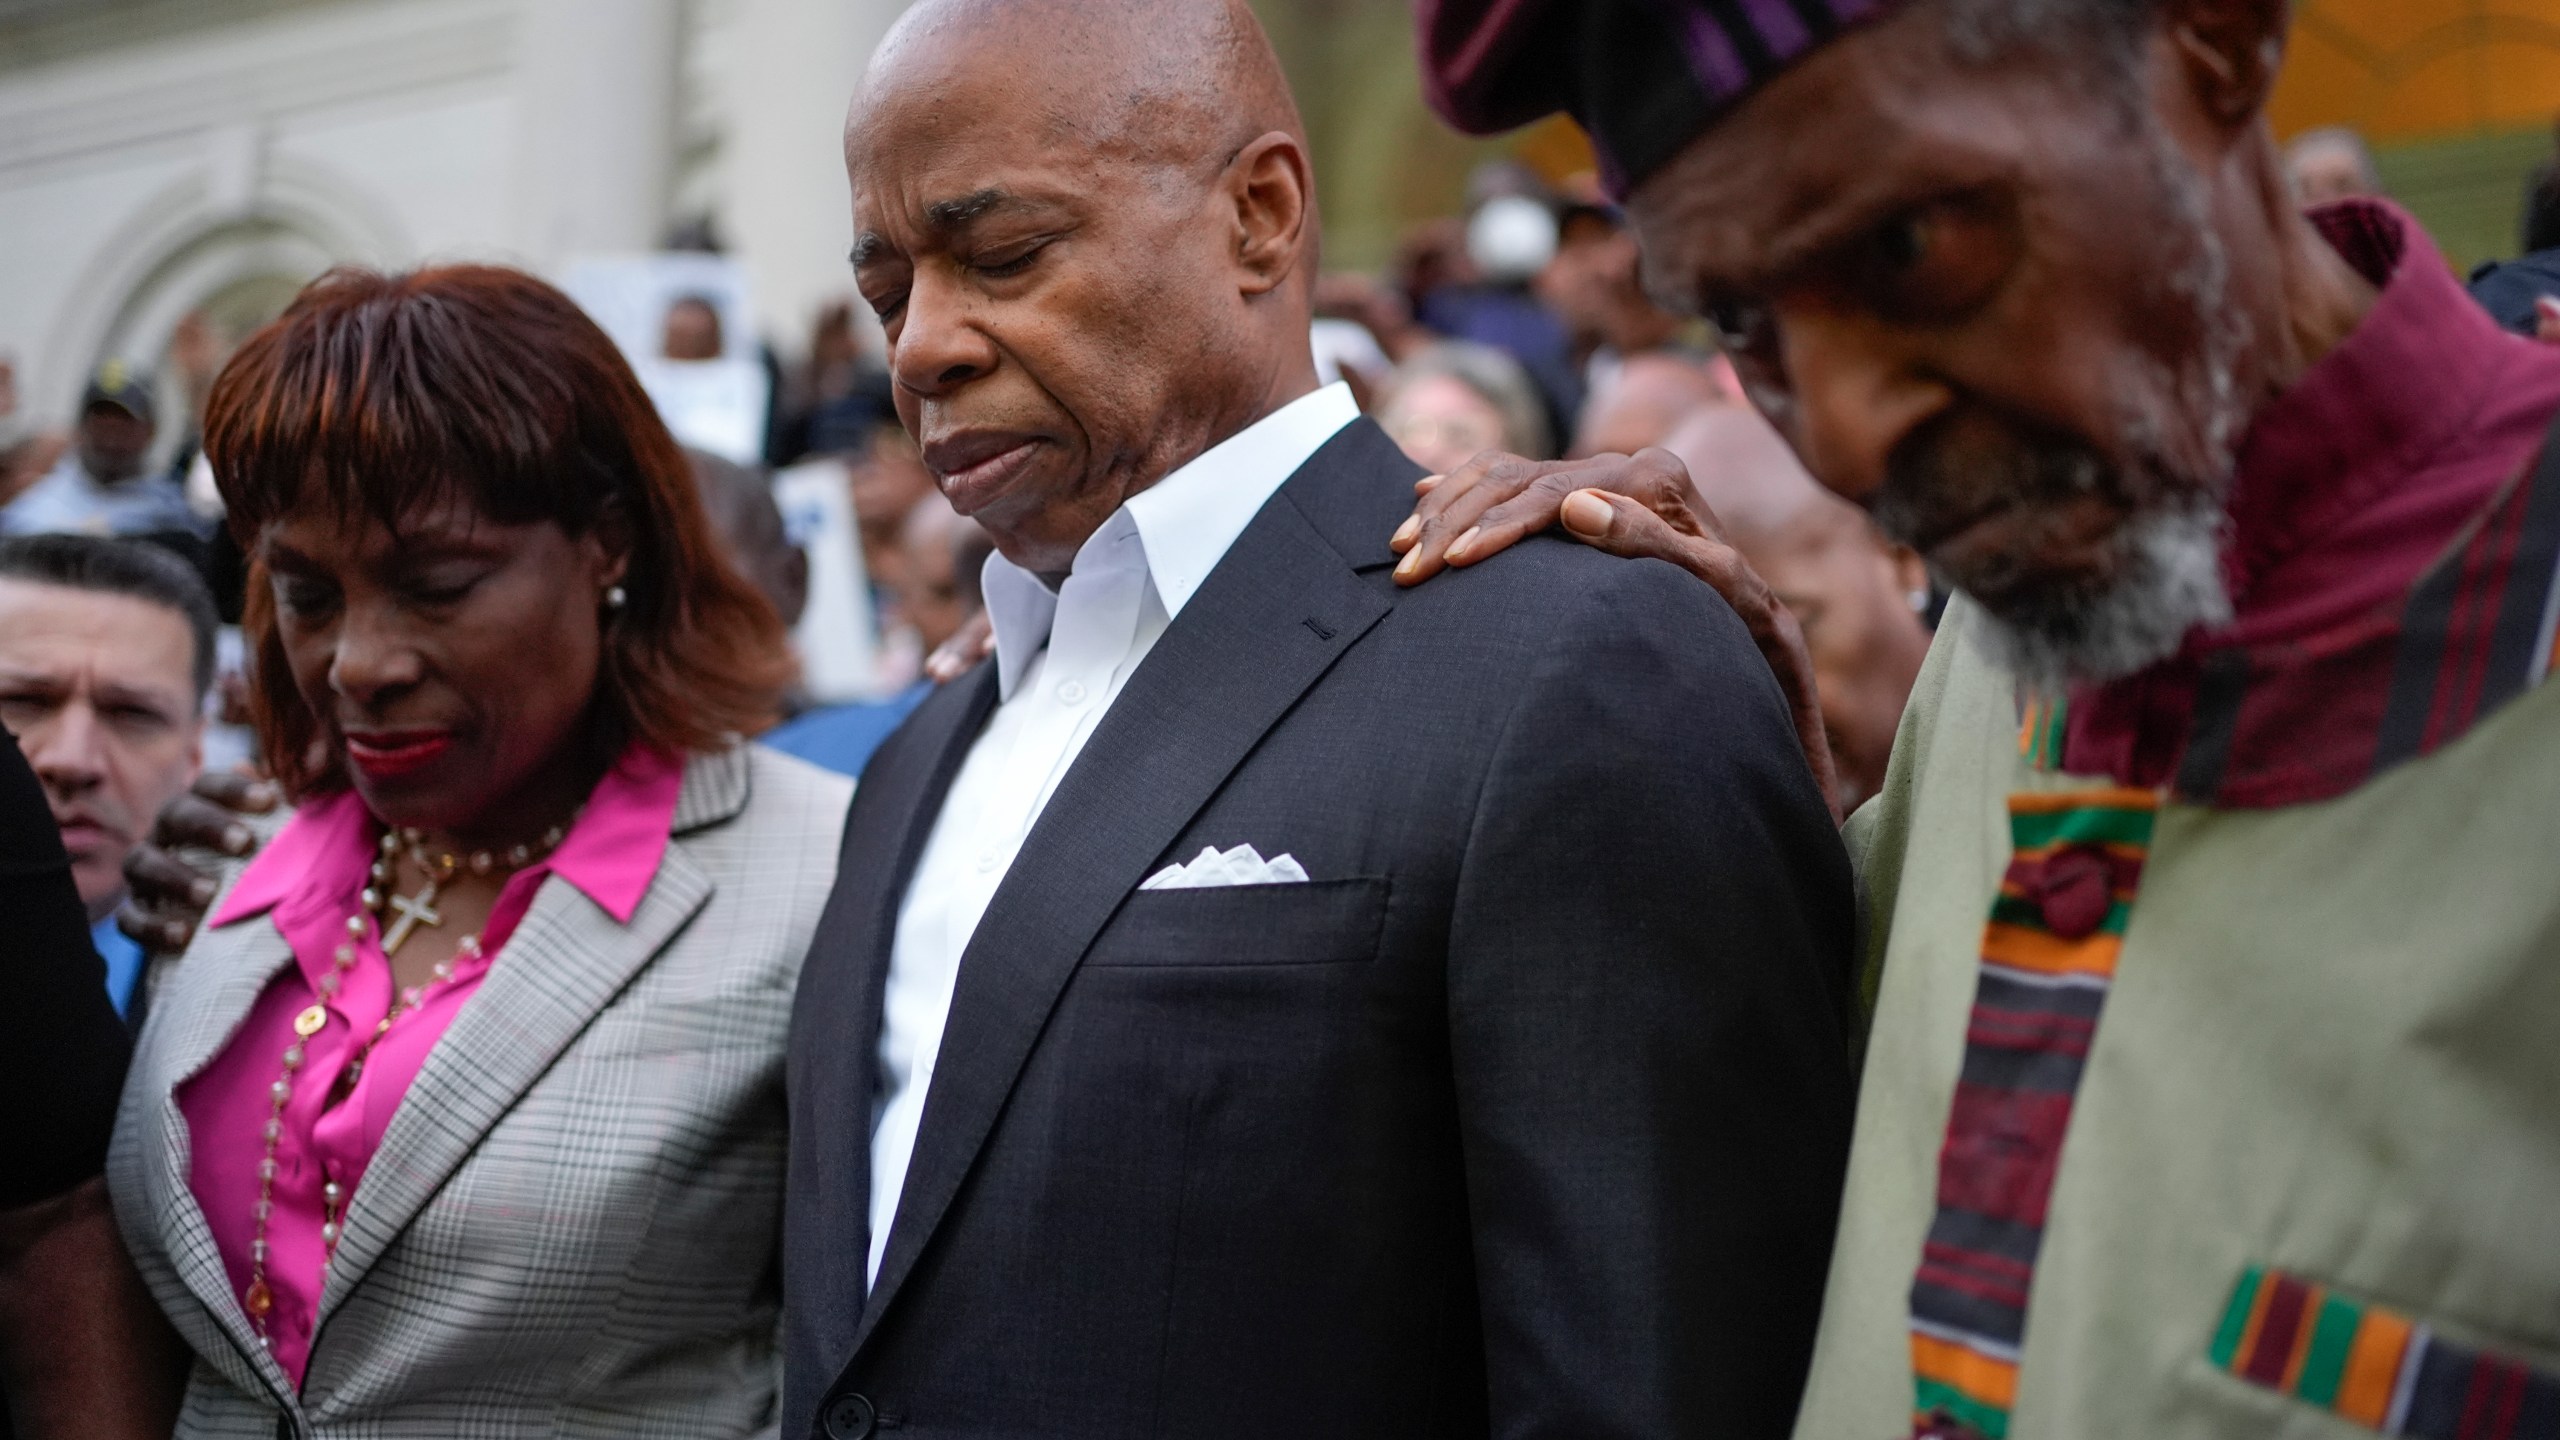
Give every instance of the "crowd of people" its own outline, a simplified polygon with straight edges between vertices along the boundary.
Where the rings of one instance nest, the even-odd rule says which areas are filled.
[[[2284,5],[1426,0],[1417,14],[1427,94],[1452,124],[1488,134],[1567,111],[1592,139],[1598,173],[1555,182],[1497,163],[1383,275],[1322,274],[1307,138],[1268,42],[1241,0],[922,0],[880,46],[847,121],[854,279],[886,340],[872,355],[841,308],[773,384],[761,465],[682,445],[617,342],[558,287],[496,265],[329,274],[226,355],[192,332],[177,387],[105,361],[62,435],[33,432],[0,387],[0,917],[20,941],[0,1243],[0,1432],[34,1436],[1886,1436],[2560,1435],[2560,904],[2553,888],[2560,435],[2558,180],[2534,178],[2521,258],[2459,280],[2348,131],[2275,145],[2262,113],[2282,55]],[[792,648],[814,587],[769,471],[815,455],[839,462],[890,671],[881,699],[813,697]],[[724,354],[718,305],[667,306],[662,359]]]

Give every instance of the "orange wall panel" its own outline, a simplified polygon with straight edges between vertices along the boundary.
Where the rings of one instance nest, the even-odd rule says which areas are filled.
[[[2270,108],[2279,135],[2327,124],[2351,124],[2380,144],[2550,123],[2560,111],[2560,0],[2300,0],[2287,65]]]

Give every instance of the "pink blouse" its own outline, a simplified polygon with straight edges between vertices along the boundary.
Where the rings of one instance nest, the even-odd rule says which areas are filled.
[[[681,757],[635,743],[606,774],[551,857],[508,878],[481,937],[483,959],[458,959],[451,980],[426,989],[418,1006],[396,1019],[346,1095],[331,1104],[334,1085],[391,1006],[395,987],[372,923],[321,1030],[310,1038],[283,1115],[267,1236],[268,1331],[273,1356],[298,1385],[304,1376],[325,1270],[322,1185],[333,1179],[352,1197],[403,1096],[441,1036],[472,996],[547,877],[554,874],[626,924],[650,885],[666,848],[684,771]],[[190,1184],[220,1249],[235,1298],[249,1287],[263,1134],[284,1051],[295,1041],[294,1018],[316,1000],[349,916],[355,914],[382,829],[355,794],[343,791],[306,805],[250,864],[211,924],[234,925],[269,911],[297,962],[277,975],[224,1048],[176,1094],[190,1139]]]

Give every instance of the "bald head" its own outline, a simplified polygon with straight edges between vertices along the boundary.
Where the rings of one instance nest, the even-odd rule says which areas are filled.
[[[1782,438],[1755,410],[1737,405],[1699,411],[1683,421],[1662,444],[1683,461],[1702,495],[1740,547],[1747,551],[1775,539],[1826,502],[1851,518],[1861,518],[1855,509],[1820,489]]]
[[[2300,202],[2308,207],[2350,198],[2383,194],[2382,181],[2371,152],[2357,131],[2343,127],[2328,127],[2305,132],[2286,147],[2283,156],[2287,178]]]
[[[875,55],[847,124],[846,153],[853,193],[856,281],[887,329],[898,411],[955,508],[982,523],[1008,557],[1042,574],[1065,574],[1078,547],[1127,497],[1316,384],[1307,332],[1316,228],[1303,127],[1267,37],[1241,0],[923,0],[903,16]]]
[[[1640,449],[1663,444],[1690,417],[1703,410],[1733,403],[1706,362],[1674,351],[1656,351],[1628,357],[1586,403],[1574,441],[1573,455],[1584,456],[1608,453],[1631,454]]]
[[[1836,803],[1849,810],[1880,789],[1901,713],[1930,641],[1913,599],[1926,596],[1927,574],[1913,551],[1889,543],[1864,513],[1818,486],[1780,435],[1752,408],[1730,405],[1693,415],[1664,445],[1682,460],[1733,543],[1798,620],[1814,663],[1817,695],[1837,766]]]
[[[1024,82],[1039,123],[1068,138],[1141,164],[1189,169],[1203,162],[1219,162],[1265,131],[1281,131],[1304,141],[1303,125],[1272,46],[1244,0],[922,0],[904,13],[874,55],[851,122],[858,129],[870,107],[908,85],[946,83],[954,72],[991,68]]]

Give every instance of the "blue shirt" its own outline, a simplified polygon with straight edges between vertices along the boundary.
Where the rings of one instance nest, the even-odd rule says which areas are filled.
[[[896,730],[934,688],[931,682],[920,682],[885,702],[853,703],[810,711],[760,737],[764,746],[857,779],[874,750]]]
[[[140,945],[118,929],[112,913],[94,924],[91,931],[93,946],[105,962],[108,994],[118,1016],[129,1019],[131,1006],[144,965],[144,953]]]
[[[212,532],[210,523],[190,510],[179,482],[164,474],[141,475],[112,485],[102,485],[88,474],[75,453],[65,455],[56,467],[0,509],[0,536],[62,533],[125,537],[174,532],[206,537]]]

